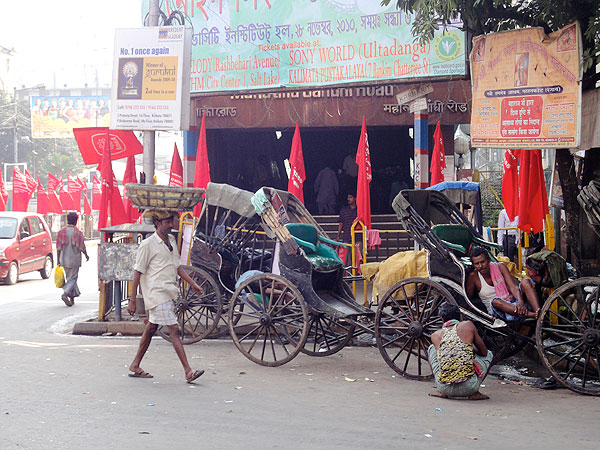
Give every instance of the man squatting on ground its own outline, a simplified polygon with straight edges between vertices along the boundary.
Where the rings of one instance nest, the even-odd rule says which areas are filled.
[[[174,299],[178,296],[177,274],[188,283],[198,294],[202,294],[201,289],[180,266],[180,259],[175,238],[169,233],[176,224],[177,218],[173,212],[159,210],[149,210],[144,213],[144,217],[151,219],[156,229],[155,233],[141,242],[137,252],[132,285],[132,292],[127,311],[133,316],[136,310],[136,300],[138,288],[141,284],[145,305],[148,312],[148,321],[143,332],[137,353],[129,368],[131,377],[152,378],[150,374],[140,368],[141,362],[150,344],[152,337],[156,332],[159,326],[167,326],[171,337],[172,344],[184,368],[186,381],[191,383],[203,374],[205,370],[193,370],[189,365],[184,348],[179,336]]]
[[[63,287],[63,293],[61,297],[66,306],[73,306],[75,298],[81,295],[77,284],[78,278],[78,273],[82,263],[81,254],[85,255],[86,261],[90,261],[85,245],[83,233],[76,227],[79,215],[75,212],[69,212],[67,215],[67,226],[61,229],[58,234],[56,242],[57,252],[57,261],[63,268],[65,272],[66,281]]]
[[[490,398],[479,392],[479,388],[490,365],[493,357],[492,352],[488,351],[475,326],[471,321],[460,321],[460,311],[457,306],[449,303],[445,303],[438,309],[444,323],[442,329],[432,333],[432,343],[428,349],[429,360],[434,374],[437,390],[428,395],[445,398],[467,397],[471,400],[482,400]]]
[[[521,321],[527,318],[537,318],[540,307],[539,298],[533,285],[529,279],[523,279],[518,288],[504,263],[491,263],[487,251],[481,247],[475,247],[470,254],[474,269],[469,275],[466,282],[466,294],[472,300],[478,295],[481,301],[491,315],[507,321]]]

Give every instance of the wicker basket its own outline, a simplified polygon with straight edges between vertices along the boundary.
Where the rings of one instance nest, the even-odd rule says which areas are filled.
[[[203,189],[152,185],[129,183],[126,186],[126,194],[137,209],[157,209],[181,212],[191,210],[202,200],[205,190]]]

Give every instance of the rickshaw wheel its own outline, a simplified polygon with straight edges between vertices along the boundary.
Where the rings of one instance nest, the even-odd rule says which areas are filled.
[[[383,297],[378,308],[375,320],[375,334],[378,348],[384,360],[396,372],[408,378],[422,380],[428,380],[433,378],[433,373],[428,362],[428,348],[431,343],[431,334],[443,325],[441,317],[437,313],[439,307],[445,302],[456,304],[455,300],[447,289],[439,283],[425,278],[414,277],[400,281],[387,291]]]
[[[176,302],[176,312],[180,338],[185,345],[197,342],[209,336],[215,329],[221,317],[222,309],[220,287],[211,274],[202,269],[193,266],[181,265],[187,273],[199,286],[203,292],[201,296],[193,290],[187,282],[179,277],[178,284],[179,293]],[[167,327],[163,326],[159,330],[159,335],[171,343],[171,337]]]
[[[600,396],[600,314],[598,310],[600,306],[600,278],[587,277],[568,282],[553,293],[544,304],[539,313],[536,330],[536,342],[539,353],[546,367],[556,380],[568,389],[582,394]]]
[[[301,350],[305,343],[308,333],[308,325],[309,321],[308,308],[301,293],[291,282],[280,276],[270,273],[264,273],[250,277],[238,286],[231,299],[228,314],[228,323],[231,336],[235,345],[245,357],[258,364],[265,366],[274,367],[282,365],[292,360]],[[239,320],[236,324],[234,319],[238,316]]]
[[[319,357],[332,355],[338,352],[352,339],[356,325],[337,321],[321,313],[315,313],[309,319],[308,336],[304,345],[301,351],[306,355]]]

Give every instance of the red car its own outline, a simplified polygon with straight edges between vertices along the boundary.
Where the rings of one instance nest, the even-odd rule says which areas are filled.
[[[38,270],[44,279],[50,278],[53,267],[53,258],[52,241],[49,229],[42,215],[23,212],[0,212],[0,278],[8,284],[15,284],[20,274]]]

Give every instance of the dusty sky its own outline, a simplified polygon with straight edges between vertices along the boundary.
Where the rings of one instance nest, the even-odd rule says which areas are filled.
[[[141,26],[141,0],[31,0],[23,1],[9,0],[3,1],[2,16],[0,30],[0,46],[14,48],[17,53],[11,69],[13,73],[12,82],[19,87],[29,87],[42,83],[49,87],[83,87],[85,82],[91,87],[95,87],[97,82],[100,87],[111,86],[114,28],[136,28]]]

